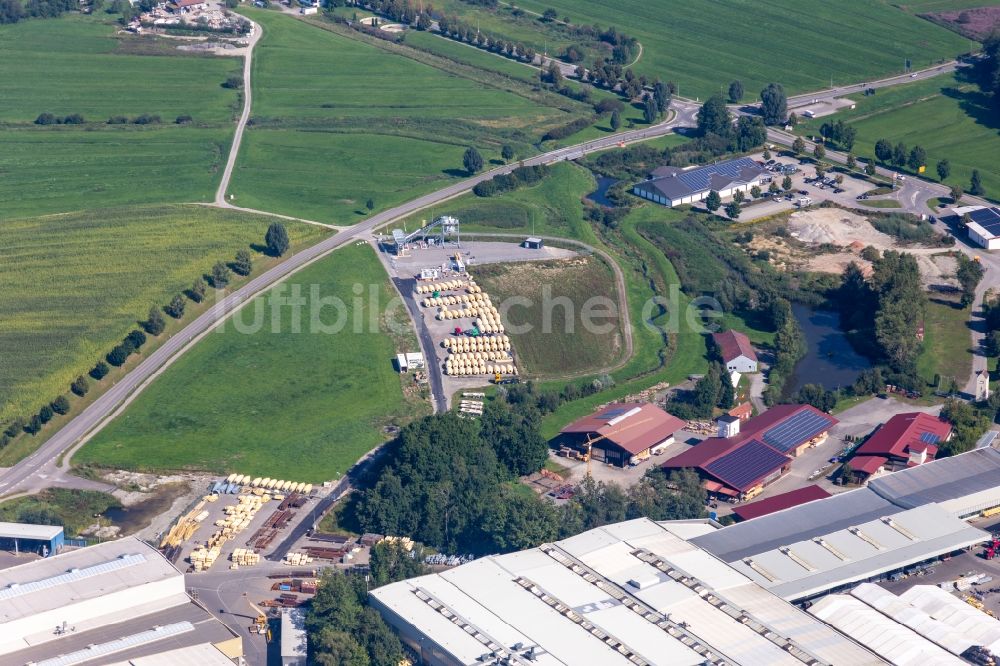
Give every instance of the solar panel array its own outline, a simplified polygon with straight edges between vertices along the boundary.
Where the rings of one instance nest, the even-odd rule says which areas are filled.
[[[787,462],[788,458],[762,442],[754,439],[712,462],[705,467],[707,471],[737,489],[743,489],[770,473],[778,469]]]
[[[1000,209],[996,208],[986,208],[970,212],[969,215],[973,222],[977,223],[989,232],[996,236],[1000,236]]]
[[[153,629],[130,635],[104,643],[91,645],[86,648],[41,661],[35,662],[35,666],[70,666],[90,661],[99,657],[112,654],[191,631],[195,629],[194,625],[187,620],[175,623],[159,626]]]
[[[62,574],[48,578],[20,584],[12,584],[0,591],[0,600],[6,600],[47,589],[53,588],[64,584],[77,581],[133,566],[146,562],[145,556],[140,554],[124,555],[116,559],[80,569],[74,569]]]
[[[733,160],[706,166],[677,174],[675,177],[687,186],[693,191],[701,191],[709,188],[712,175],[720,175],[733,180],[739,178],[742,171],[749,168],[759,170],[759,165],[750,158],[744,157]]]
[[[625,414],[632,409],[630,408],[619,407],[617,408],[613,408],[601,413],[599,418],[609,420]]]
[[[827,430],[833,425],[833,421],[829,416],[810,411],[804,410],[787,419],[783,422],[765,431],[762,435],[763,441],[782,452],[787,452]]]
[[[920,440],[927,444],[935,444],[940,441],[940,436],[935,433],[925,432],[920,434]]]

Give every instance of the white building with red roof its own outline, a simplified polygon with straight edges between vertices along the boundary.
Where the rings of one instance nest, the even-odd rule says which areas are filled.
[[[674,435],[686,425],[684,421],[649,403],[617,403],[605,407],[595,413],[575,421],[561,430],[561,438],[564,443],[584,451],[590,447],[592,459],[622,467],[657,454],[674,442]]]
[[[719,351],[726,368],[731,372],[746,373],[758,373],[758,358],[748,337],[741,332],[729,330],[725,332],[712,334],[713,339]]]

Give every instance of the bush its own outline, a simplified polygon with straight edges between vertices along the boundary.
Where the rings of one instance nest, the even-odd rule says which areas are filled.
[[[18,435],[25,427],[28,423],[21,417],[15,417],[7,426],[4,431],[4,435],[12,438]]]
[[[184,314],[186,303],[183,297],[179,294],[174,296],[170,303],[163,308],[166,313],[173,318],[177,319],[181,318]]]
[[[511,173],[498,175],[489,180],[483,181],[474,186],[473,193],[480,197],[488,197],[493,196],[517,189],[524,186],[535,184],[549,174],[548,166],[543,165],[518,167],[513,169]]]
[[[89,373],[92,378],[98,381],[102,379],[108,374],[110,370],[107,364],[103,361],[99,361],[95,366]]]
[[[590,117],[583,117],[564,125],[552,128],[543,135],[542,141],[555,140],[563,139],[588,127],[595,121]]]
[[[139,330],[134,330],[126,336],[124,341],[127,345],[130,344],[133,350],[138,350],[144,345],[147,340],[146,334]]]
[[[161,123],[161,118],[159,115],[151,114],[143,114],[134,118],[133,123],[138,125],[157,124]]]
[[[58,414],[65,415],[70,410],[70,404],[68,400],[64,395],[60,395],[50,405],[52,410]]]
[[[42,424],[48,423],[53,418],[54,414],[53,409],[49,405],[45,405],[39,410],[38,417]]]
[[[891,214],[870,216],[871,224],[878,230],[903,241],[910,242],[926,242],[935,240],[937,235],[932,225],[928,222],[911,215],[895,213]]]
[[[75,113],[65,116],[62,120],[62,124],[69,124],[76,125],[86,123],[82,115]]]
[[[89,389],[89,383],[85,376],[81,375],[77,379],[73,381],[70,387],[72,392],[76,395],[82,397],[88,393]]]
[[[221,84],[223,88],[234,89],[241,89],[244,83],[242,77],[238,76],[230,76]]]
[[[51,125],[59,123],[56,118],[53,114],[49,113],[40,113],[34,122],[38,125]]]
[[[184,114],[176,117],[175,124],[189,124],[193,122],[193,119],[191,115]]]
[[[108,353],[106,357],[107,362],[116,367],[119,367],[123,365],[133,350],[128,346],[124,344],[119,344]]]

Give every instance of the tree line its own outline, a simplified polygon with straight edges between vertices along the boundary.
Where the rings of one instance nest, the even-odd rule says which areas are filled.
[[[26,3],[22,3],[21,0],[0,0],[0,25],[17,23],[24,18],[56,18],[67,12],[78,8],[77,0],[30,0]]]
[[[549,167],[545,165],[536,165],[532,166],[523,166],[514,168],[509,174],[500,174],[490,179],[476,184],[473,188],[473,192],[476,196],[483,197],[495,196],[524,187],[536,184],[546,177],[550,171]]]
[[[704,492],[695,476],[676,472],[669,477],[659,468],[650,471],[642,481],[626,491],[619,486],[586,480],[571,500],[560,507],[538,497],[515,490],[518,477],[540,470],[548,455],[548,444],[539,433],[540,412],[528,403],[511,403],[502,398],[488,404],[480,421],[464,420],[453,414],[429,416],[405,426],[390,444],[386,462],[372,474],[368,488],[352,495],[340,520],[356,531],[409,536],[422,543],[452,553],[497,553],[525,549],[610,522],[646,515],[659,520],[702,516],[704,507]]]
[[[89,392],[92,382],[100,382],[111,372],[111,368],[124,366],[131,356],[139,353],[148,340],[148,336],[159,337],[166,328],[164,313],[175,319],[182,319],[188,302],[201,303],[206,296],[208,284],[204,278],[197,278],[187,290],[174,296],[167,305],[151,307],[145,320],[139,322],[139,327],[130,332],[84,375],[80,375],[69,384],[69,392],[82,399]],[[63,393],[28,417],[18,416],[6,423],[0,437],[0,449],[6,446],[22,432],[35,436],[57,415],[65,415],[71,407],[68,397]],[[234,261],[229,263],[219,261],[214,265],[207,280],[217,289],[223,288],[230,282],[232,271],[242,276],[248,276],[252,271],[252,257],[247,249],[239,249],[236,254]],[[270,225],[265,235],[266,252],[272,256],[279,257],[289,249],[289,241],[286,229],[282,223],[276,222]]]

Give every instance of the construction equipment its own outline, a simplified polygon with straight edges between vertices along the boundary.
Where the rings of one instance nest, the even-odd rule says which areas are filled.
[[[253,623],[249,628],[249,633],[263,635],[267,643],[271,641],[271,633],[268,624],[266,614],[246,596],[244,592],[244,597],[249,605],[257,614],[253,621]]]
[[[586,444],[586,451],[584,455],[587,465],[587,476],[590,477],[591,473],[592,449],[594,444],[610,437],[618,434],[630,428],[649,422],[653,418],[646,418],[627,424],[616,430],[592,439],[588,437]]]

